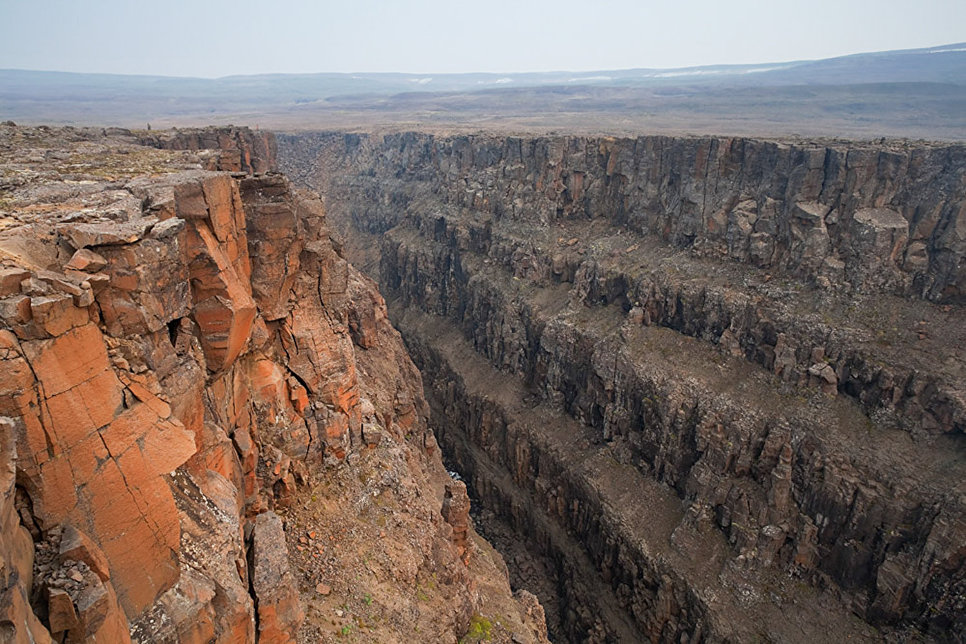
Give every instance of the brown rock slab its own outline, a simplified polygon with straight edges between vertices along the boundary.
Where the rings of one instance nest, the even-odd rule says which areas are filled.
[[[257,598],[259,641],[277,643],[294,642],[303,618],[303,613],[294,576],[289,569],[287,548],[281,519],[272,511],[258,515],[254,526],[251,558],[252,562],[253,588]]]
[[[111,221],[92,223],[64,224],[60,229],[77,249],[93,246],[107,246],[131,244],[142,238],[156,221],[153,217],[129,222],[117,222]]]
[[[107,582],[86,585],[75,597],[75,604],[78,615],[78,624],[68,631],[67,642],[109,642],[121,644],[131,644],[128,622],[111,585]]]
[[[256,314],[256,306],[251,296],[250,265],[244,231],[244,218],[235,202],[237,192],[219,182],[205,182],[205,190],[210,192],[218,207],[212,209],[208,220],[192,219],[186,233],[185,259],[189,269],[193,307],[193,317],[199,328],[209,370],[218,371],[230,366],[246,346],[251,333]]]
[[[104,268],[107,264],[107,260],[102,256],[87,248],[82,248],[77,250],[65,266],[66,269],[95,273]]]
[[[31,305],[31,298],[25,295],[14,295],[0,300],[0,318],[13,325],[29,323],[33,316]]]
[[[90,317],[86,309],[75,306],[74,296],[69,294],[56,293],[50,295],[30,297],[30,315],[36,326],[42,328],[45,333],[50,336],[56,336],[61,335],[73,328],[83,325],[89,321]]]
[[[451,540],[456,547],[461,557],[467,557],[470,501],[464,483],[460,481],[451,481],[446,483],[441,513],[444,519],[452,528],[452,535]]]
[[[48,591],[48,621],[51,633],[57,634],[76,627],[79,621],[72,599],[66,591],[56,588],[50,588]]]
[[[30,277],[30,271],[16,267],[10,268],[0,268],[0,297],[5,297],[9,295],[20,293],[20,286],[22,281]]]

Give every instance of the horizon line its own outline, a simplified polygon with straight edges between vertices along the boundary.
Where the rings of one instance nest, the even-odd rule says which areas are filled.
[[[716,68],[728,68],[751,67],[763,65],[793,65],[875,54],[920,52],[935,53],[966,51],[966,41],[905,49],[865,51],[824,58],[787,60],[783,61],[760,61],[748,63],[713,63],[672,67],[638,67],[600,68],[581,70],[560,69],[532,71],[476,71],[442,72],[361,71],[267,72],[231,74],[220,76],[199,76],[144,73],[126,73],[91,71],[71,71],[23,68],[0,68],[0,72],[17,72],[90,76],[108,76],[128,78],[143,78],[212,81],[273,76],[375,76],[384,75],[434,77],[446,77],[480,75],[496,76],[548,75],[557,74],[622,73],[639,71],[650,72],[659,72]],[[963,45],[964,49],[949,49]]]

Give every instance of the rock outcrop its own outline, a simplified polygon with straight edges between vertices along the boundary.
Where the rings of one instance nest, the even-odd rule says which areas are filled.
[[[740,139],[642,137],[638,139],[443,137],[412,133],[375,136],[336,133],[280,136],[281,167],[324,193],[330,215],[346,234],[350,258],[378,277],[393,316],[423,374],[437,437],[484,511],[487,534],[504,547],[514,583],[539,592],[553,633],[566,641],[699,640],[818,641],[929,636],[954,640],[966,633],[966,491],[962,439],[966,426],[966,331],[963,217],[966,206],[966,147],[922,144],[781,143]]]
[[[331,236],[317,195],[293,190],[283,175],[265,172],[273,167],[273,139],[241,128],[162,134],[1,126],[0,136],[0,418],[0,593],[0,628],[6,641],[124,642],[252,642],[327,641],[353,630],[381,642],[417,626],[436,641],[457,640],[477,611],[501,610],[501,635],[539,642],[540,625],[529,602],[513,600],[494,553],[454,542],[441,514],[446,476],[426,422],[420,381],[373,285],[348,264]],[[375,471],[396,476],[375,490],[381,504],[401,504],[391,523],[356,512],[373,498]],[[391,550],[415,572],[407,584],[359,562],[374,560]],[[446,578],[447,601],[433,598],[421,609],[417,578]],[[347,531],[307,551],[305,538],[331,526]],[[499,582],[479,592],[474,580],[495,571]],[[352,594],[357,583],[372,584],[364,602]]]
[[[229,126],[198,129],[146,132],[137,133],[138,144],[169,150],[208,151],[218,151],[206,159],[204,165],[205,169],[250,173],[264,173],[275,169],[277,149],[274,134],[254,131],[246,127]]]

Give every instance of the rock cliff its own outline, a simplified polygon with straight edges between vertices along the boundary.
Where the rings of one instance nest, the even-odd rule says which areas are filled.
[[[372,135],[329,133],[280,136],[278,153],[285,172],[324,193],[332,221],[346,234],[349,257],[377,278],[423,378],[437,438],[482,508],[483,527],[508,558],[513,584],[534,590],[546,608],[551,633],[565,641],[826,641],[928,638],[957,641],[966,635],[966,463],[962,442],[966,425],[966,243],[966,146],[904,143],[786,142],[709,138],[506,138],[490,136]]]
[[[350,637],[355,641],[455,641],[481,627],[499,641],[545,642],[542,609],[528,593],[511,596],[502,559],[471,529],[465,492],[444,470],[428,423],[422,385],[373,283],[350,266],[329,230],[319,196],[294,189],[274,168],[274,138],[241,128],[163,133],[14,127],[7,123],[0,127],[0,640],[6,642],[318,642]]]

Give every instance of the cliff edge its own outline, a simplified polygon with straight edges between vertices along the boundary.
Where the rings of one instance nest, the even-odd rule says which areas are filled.
[[[422,385],[373,283],[350,266],[328,228],[319,197],[293,188],[274,168],[274,139],[244,128],[163,133],[18,127],[4,123],[0,135],[0,640],[15,642],[325,642],[350,637],[355,641],[471,641],[482,632],[497,641],[546,642],[541,608],[530,595],[511,596],[503,562],[470,525],[465,487],[445,473],[428,423]]]

